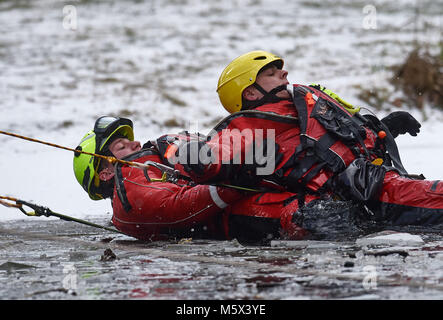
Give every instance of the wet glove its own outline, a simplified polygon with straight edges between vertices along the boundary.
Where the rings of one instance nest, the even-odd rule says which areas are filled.
[[[209,146],[205,142],[201,141],[190,141],[183,145],[178,149],[175,156],[179,159],[179,163],[183,166],[184,170],[192,176],[203,176],[207,168],[211,163],[211,150]]]
[[[396,138],[399,134],[403,134],[408,133],[412,136],[416,136],[420,131],[421,124],[410,114],[404,111],[397,111],[390,114],[381,120],[382,123],[386,125],[394,138]]]

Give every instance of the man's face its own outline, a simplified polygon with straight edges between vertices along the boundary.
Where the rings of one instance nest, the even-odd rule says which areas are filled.
[[[288,72],[286,70],[280,69],[273,65],[271,65],[258,74],[256,79],[256,83],[261,86],[264,90],[268,92],[277,87],[283,85],[288,85],[289,83],[287,79]],[[285,90],[277,93],[277,96],[284,98],[289,98],[289,93]],[[258,99],[264,96],[254,88],[261,95]]]
[[[256,83],[261,86],[264,90],[268,92],[277,87],[283,85],[288,85],[289,83],[287,79],[288,72],[282,69],[278,69],[275,65],[270,65],[270,66],[261,71],[257,76]],[[244,90],[242,95],[246,99],[252,101],[258,100],[263,98],[263,94],[256,88],[252,85]],[[275,95],[279,97],[287,99],[287,98],[291,98],[289,92],[285,90],[282,90]]]
[[[141,150],[141,145],[139,141],[131,141],[125,138],[118,138],[111,142],[108,149],[113,154],[115,158],[120,159],[137,151]],[[112,163],[106,160],[101,164],[102,168],[98,174],[101,181],[107,182],[111,180],[115,175],[114,171],[114,167]]]
[[[123,138],[116,138],[109,146],[109,150],[117,159],[121,159],[128,155],[138,151],[141,150],[141,145],[139,141],[130,141],[129,139]]]
[[[256,83],[260,85],[262,88],[268,92],[276,87],[289,84],[287,77],[288,73],[286,70],[280,69],[273,65],[271,65],[258,74],[256,79]]]

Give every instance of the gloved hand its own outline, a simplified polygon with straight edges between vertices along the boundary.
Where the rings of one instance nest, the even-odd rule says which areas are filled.
[[[412,136],[416,136],[420,131],[421,124],[410,114],[404,111],[397,111],[390,114],[381,120],[382,123],[386,125],[393,136],[395,138],[400,134],[408,133]]]
[[[176,157],[178,158],[178,163],[182,165],[185,171],[191,175],[195,175],[200,176],[204,175],[206,169],[211,163],[211,150],[209,146],[205,142],[201,141],[189,141],[178,149],[176,153]]]

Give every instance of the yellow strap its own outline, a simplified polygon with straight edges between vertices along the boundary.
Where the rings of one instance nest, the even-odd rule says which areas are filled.
[[[379,166],[383,164],[383,159],[379,158],[377,158],[373,160],[372,163],[373,164]]]

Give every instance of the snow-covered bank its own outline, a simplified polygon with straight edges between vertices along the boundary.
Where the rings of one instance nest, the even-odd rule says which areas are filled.
[[[0,129],[75,148],[82,135],[90,129],[98,115],[109,114],[127,116],[134,120],[136,136],[143,141],[168,132],[176,132],[197,123],[200,130],[205,132],[226,113],[218,101],[215,88],[221,70],[233,58],[249,50],[263,49],[277,53],[285,58],[290,81],[296,83],[318,82],[337,92],[349,101],[359,103],[356,86],[388,86],[389,67],[402,62],[411,49],[414,39],[425,40],[432,51],[438,50],[443,6],[442,2],[420,1],[420,16],[415,29],[413,21],[415,1],[373,1],[377,12],[377,29],[363,29],[365,1],[285,1],[281,0],[229,1],[184,0],[180,1],[58,1],[51,0],[11,1],[0,2]],[[0,195],[9,195],[50,207],[54,211],[79,217],[105,214],[111,210],[109,201],[92,202],[75,180],[72,169],[72,153],[0,135],[3,152],[0,158]],[[422,173],[429,179],[443,179],[441,161],[443,154],[443,115],[436,111],[424,124],[418,137],[403,136],[398,139],[401,155],[406,168],[412,173]],[[66,16],[62,11],[66,4],[74,5],[78,21],[76,30],[65,29],[63,23]],[[0,220],[23,217],[18,211],[0,206]],[[421,120],[421,114],[413,112]]]
[[[422,174],[429,180],[439,180],[443,179],[443,140],[442,136],[443,130],[443,119],[441,118],[441,114],[436,114],[432,120],[422,122],[422,127],[420,132],[416,137],[412,137],[409,135],[399,136],[397,139],[397,143],[400,151],[403,164],[409,173]]]

